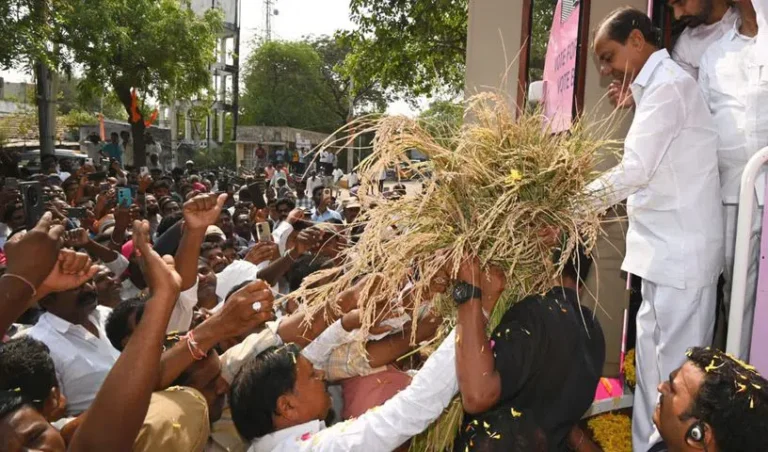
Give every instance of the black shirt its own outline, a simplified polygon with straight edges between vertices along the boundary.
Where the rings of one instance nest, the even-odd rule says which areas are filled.
[[[605,359],[605,345],[603,333],[591,310],[579,306],[577,293],[570,289],[556,288],[542,296],[530,296],[513,305],[507,312],[491,336],[496,368],[501,378],[501,396],[496,408],[477,416],[466,415],[454,450],[557,451],[567,450],[567,436],[570,430],[580,419],[592,403]]]

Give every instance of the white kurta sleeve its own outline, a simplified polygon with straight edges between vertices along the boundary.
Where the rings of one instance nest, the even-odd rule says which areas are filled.
[[[334,350],[338,347],[353,341],[357,336],[356,331],[348,332],[342,327],[341,320],[337,320],[302,350],[302,355],[306,358],[318,369],[322,369]]]
[[[310,437],[305,440],[297,439],[296,448],[291,450],[319,452],[359,451],[363,450],[367,452],[391,451],[415,435],[426,429],[444,410],[458,391],[458,383],[455,362],[455,329],[447,337],[414,378],[409,386],[380,407],[372,409],[356,419],[337,424]]]
[[[184,332],[188,331],[192,322],[194,313],[194,309],[198,301],[197,288],[198,290],[198,281],[196,278],[194,285],[188,289],[180,293],[171,315],[166,331],[166,333],[177,332]]]
[[[116,253],[117,258],[112,261],[103,263],[105,267],[106,267],[111,271],[118,277],[122,275],[129,266],[129,262],[121,253]]]
[[[604,210],[627,198],[646,186],[658,168],[663,158],[669,150],[671,144],[683,126],[685,117],[686,99],[678,89],[678,85],[670,84],[660,85],[644,93],[636,108],[633,123],[625,141],[623,158],[619,164],[588,185],[587,190],[593,194],[593,206],[598,210]],[[698,89],[695,83],[690,83],[694,89]],[[693,96],[699,93],[685,93]]]

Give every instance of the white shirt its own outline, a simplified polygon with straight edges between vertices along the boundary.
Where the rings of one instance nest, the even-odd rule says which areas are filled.
[[[198,281],[196,278],[194,285],[188,289],[180,293],[170,317],[166,330],[167,335],[173,332],[187,332],[190,328],[193,319],[194,309],[198,301]]]
[[[687,27],[680,35],[672,52],[672,58],[675,62],[695,79],[699,78],[699,65],[701,58],[710,46],[724,36],[733,27],[733,23],[739,18],[739,11],[734,7],[728,9],[728,10],[720,21],[710,25],[704,24],[697,27]]]
[[[354,171],[347,176],[348,183],[348,187],[352,187],[358,184],[359,182],[359,176]]]
[[[391,451],[415,435],[426,429],[444,410],[458,391],[458,384],[455,360],[455,329],[445,339],[435,353],[431,355],[423,367],[416,375],[409,386],[379,407],[371,409],[360,417],[326,428],[324,422],[315,420],[307,423],[278,431],[253,441],[248,452],[304,452],[308,451],[321,452],[363,451],[368,452]]]
[[[323,186],[323,182],[320,178],[316,177],[312,178],[307,179],[307,189],[306,196],[311,198],[314,190],[315,188]]]
[[[768,0],[752,0],[752,4],[755,10],[758,24],[758,30],[756,51],[756,55],[758,62],[764,65],[768,65]]]
[[[105,323],[112,309],[98,305],[88,319],[98,328],[99,337],[94,336],[82,326],[72,324],[50,313],[44,313],[36,325],[29,330],[28,335],[48,345],[54,363],[58,381],[63,392],[67,399],[67,416],[80,414],[90,407],[107,375],[117,360],[120,354],[110,343],[105,330]]]
[[[334,178],[334,182],[338,183],[339,180],[344,176],[344,172],[339,168],[336,168],[333,172],[332,174]]]
[[[596,192],[595,206],[603,210],[627,198],[629,225],[626,237],[626,255],[621,269],[655,283],[681,289],[701,287],[716,282],[724,263],[723,218],[717,160],[717,130],[696,81],[671,60],[666,50],[659,50],[651,56],[630,87],[637,107],[632,124],[625,141],[622,162],[588,186],[588,190]]]
[[[699,84],[713,116],[720,138],[718,153],[723,202],[727,204],[738,204],[742,173],[749,159],[762,148],[768,145],[768,66],[759,64],[756,60],[756,38],[743,36],[738,31],[740,19],[727,34],[709,48],[702,58],[699,74]],[[766,171],[764,166],[755,184],[758,203],[763,206],[764,200]]]
[[[720,21],[710,25],[704,24],[694,28],[688,27],[682,32],[678,39],[672,52],[672,58],[687,72],[695,79],[697,79],[700,61],[704,53],[710,45],[722,38],[732,27],[734,23],[739,17],[739,13],[735,7],[731,7],[726,13]]]

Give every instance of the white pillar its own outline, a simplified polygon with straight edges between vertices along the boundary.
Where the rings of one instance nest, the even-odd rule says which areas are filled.
[[[185,140],[190,141],[192,140],[192,127],[191,120],[189,116],[189,108],[187,107],[184,111],[185,130],[184,137]]]

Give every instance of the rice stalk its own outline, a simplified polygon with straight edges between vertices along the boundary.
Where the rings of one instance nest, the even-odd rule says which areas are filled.
[[[430,281],[444,268],[454,277],[466,255],[478,256],[483,265],[497,265],[506,272],[507,290],[492,314],[490,327],[494,327],[513,302],[529,295],[544,293],[553,286],[572,252],[580,245],[590,252],[601,232],[600,213],[593,209],[595,195],[586,191],[586,186],[598,176],[594,169],[613,142],[604,138],[608,132],[603,123],[593,128],[577,120],[568,133],[551,134],[545,118],[537,112],[514,112],[501,93],[478,93],[465,102],[465,115],[474,118],[451,136],[434,136],[427,130],[445,130],[407,117],[363,118],[347,126],[348,130],[375,131],[371,155],[361,162],[359,169],[361,185],[357,195],[364,204],[377,205],[359,218],[367,226],[357,244],[342,252],[343,273],[331,283],[315,286],[333,270],[322,271],[308,277],[296,295],[304,299],[307,314],[312,315],[328,306],[338,313],[338,296],[364,276],[374,274],[381,277],[375,288],[371,278],[363,290],[360,305],[363,335],[379,319],[402,307],[399,296],[406,284],[412,284],[411,308],[415,310],[431,300]],[[423,191],[418,195],[383,201],[367,195],[383,170],[401,165],[423,176]],[[443,450],[451,445],[462,416],[461,403],[457,398],[442,418],[413,443],[416,450]],[[552,247],[539,232],[554,228],[561,232],[560,257],[554,261]],[[450,297],[437,297],[431,307],[452,321],[456,312]],[[430,159],[424,164],[412,163],[405,152],[416,148]],[[412,316],[412,340],[416,333],[416,316]],[[329,142],[322,146],[333,150],[337,143]]]

